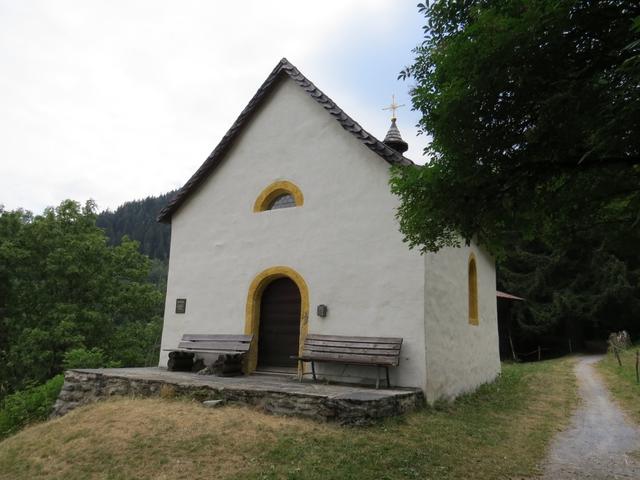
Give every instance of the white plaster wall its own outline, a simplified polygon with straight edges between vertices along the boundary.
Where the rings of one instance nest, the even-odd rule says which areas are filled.
[[[255,276],[269,267],[283,265],[295,269],[307,282],[310,298],[309,333],[404,337],[400,367],[391,371],[394,385],[425,387],[424,302],[424,260],[403,243],[394,216],[397,200],[388,190],[389,165],[341,127],[329,114],[290,79],[284,79],[252,119],[218,168],[173,216],[170,262],[162,348],[175,348],[183,333],[243,333],[247,290]],[[302,207],[256,213],[252,211],[255,199],[265,187],[277,180],[291,180],[302,190],[305,199]],[[375,378],[375,368],[337,367],[324,370],[348,376]],[[187,314],[175,314],[175,299],[187,298]],[[316,317],[317,304],[327,304],[330,312],[326,318]],[[162,353],[160,364],[166,366],[166,352]]]
[[[493,380],[500,371],[498,344],[495,260],[482,249],[473,244],[469,247],[443,249],[436,254],[425,254],[425,303],[427,382],[426,395],[429,403],[441,398],[451,399],[482,384]],[[479,325],[469,325],[468,308],[468,262],[472,251],[476,258],[478,291]]]

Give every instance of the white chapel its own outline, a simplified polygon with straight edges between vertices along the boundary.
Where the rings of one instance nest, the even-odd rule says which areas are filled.
[[[440,398],[452,398],[494,379],[500,370],[498,346],[495,267],[493,258],[476,244],[423,255],[409,248],[403,241],[395,216],[399,200],[389,190],[390,167],[421,168],[402,155],[407,149],[394,120],[384,142],[368,133],[285,59],[281,60],[206,160],[159,215],[159,220],[171,224],[171,249],[161,350],[175,348],[183,334],[254,334],[249,360],[249,371],[289,372],[297,366],[295,358],[308,334],[390,337],[402,337],[399,365],[390,371],[392,385],[422,388],[429,403]],[[317,364],[318,376],[334,382],[371,383],[375,377],[375,369],[355,365]],[[160,366],[167,365],[167,351],[162,351]]]

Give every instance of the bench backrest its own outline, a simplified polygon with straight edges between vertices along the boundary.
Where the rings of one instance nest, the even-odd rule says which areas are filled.
[[[398,366],[400,351],[403,339],[388,337],[358,337],[309,334],[305,339],[302,357],[312,358],[321,361],[341,362],[368,365],[375,365]]]
[[[245,353],[249,351],[253,335],[238,335],[216,334],[184,334],[178,348],[182,350],[205,351],[232,353]]]

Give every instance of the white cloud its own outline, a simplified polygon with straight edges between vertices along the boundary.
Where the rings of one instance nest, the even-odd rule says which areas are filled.
[[[398,24],[397,1],[389,0],[241,2],[97,1],[14,2],[0,0],[0,139],[0,203],[9,208],[25,207],[36,211],[67,198],[82,200],[95,197],[100,207],[115,207],[127,200],[160,193],[181,186],[206,157],[282,55],[287,57],[315,82],[315,73],[337,92],[325,91],[368,128],[365,118],[381,118],[378,105],[363,105],[361,101],[340,102],[338,97],[351,98],[349,91],[339,92],[340,78],[324,78],[328,58],[342,47],[346,39],[370,35],[391,35]]]

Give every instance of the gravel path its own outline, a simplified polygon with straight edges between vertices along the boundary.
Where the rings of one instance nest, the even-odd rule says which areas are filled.
[[[640,429],[631,422],[612,399],[610,394],[594,369],[593,364],[602,358],[601,356],[589,356],[580,358],[575,368],[582,403],[573,415],[570,426],[556,436],[552,442],[549,456],[545,469],[544,478],[550,480],[581,479],[640,479],[640,461],[638,456],[629,456],[633,452],[640,453]]]

